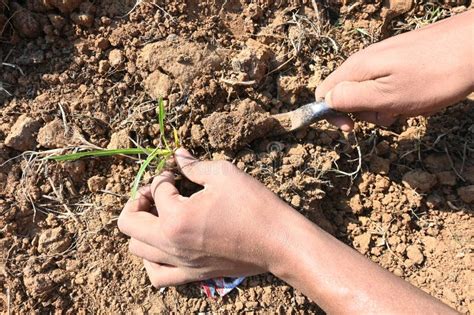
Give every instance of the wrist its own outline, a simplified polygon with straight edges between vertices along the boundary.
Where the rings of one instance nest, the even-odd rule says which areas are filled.
[[[322,231],[314,224],[292,208],[287,205],[285,211],[279,218],[278,222],[272,227],[274,232],[271,241],[270,251],[267,255],[267,271],[273,274],[277,277],[289,283],[295,278],[299,276],[295,269],[296,266],[305,266],[308,259],[311,260],[315,258],[310,256],[308,247],[317,242],[319,233]]]

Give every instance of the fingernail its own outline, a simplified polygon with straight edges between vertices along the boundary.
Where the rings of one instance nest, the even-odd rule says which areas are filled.
[[[326,104],[328,104],[329,107],[332,107],[332,90],[331,90],[327,92],[325,96],[325,100]]]
[[[188,159],[195,160],[195,157],[191,155],[189,151],[183,148],[178,148],[175,152],[175,158],[177,159],[178,165],[179,163],[178,159],[179,160],[184,159]]]
[[[345,132],[348,132],[352,130],[351,126],[347,125],[348,124],[344,124],[340,126],[340,129]]]

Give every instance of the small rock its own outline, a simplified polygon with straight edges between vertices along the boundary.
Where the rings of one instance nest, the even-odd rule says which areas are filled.
[[[107,147],[107,149],[120,149],[129,148],[131,144],[129,143],[131,142],[129,138],[129,131],[126,129],[119,131],[112,134],[111,139]]]
[[[461,187],[457,189],[457,193],[462,200],[466,203],[474,203],[474,185],[471,185],[467,186]]]
[[[158,99],[162,98],[166,99],[169,95],[173,86],[173,82],[171,78],[167,75],[157,70],[153,72],[148,76],[144,82],[145,91],[154,99]]]
[[[106,184],[106,178],[96,175],[97,176],[90,177],[87,182],[88,187],[90,191],[94,193],[100,190],[104,189],[104,188]]]
[[[68,249],[72,242],[71,238],[65,232],[62,227],[59,227],[43,231],[39,238],[38,243],[38,251],[41,253],[58,254]]]
[[[407,247],[407,257],[415,264],[420,264],[423,262],[424,258],[424,257],[419,247],[415,245],[411,245]]]
[[[117,67],[121,66],[125,62],[125,58],[121,50],[117,49],[112,49],[114,50],[110,51],[108,56],[109,62],[112,67]]]
[[[417,190],[422,193],[429,192],[431,188],[435,186],[437,182],[436,176],[430,173],[420,170],[414,170],[405,174],[402,179],[403,183],[406,187],[410,187]]]
[[[19,151],[35,150],[37,143],[35,137],[35,133],[39,130],[40,126],[39,122],[27,116],[27,114],[22,114],[17,120],[11,129],[5,140],[5,145]]]

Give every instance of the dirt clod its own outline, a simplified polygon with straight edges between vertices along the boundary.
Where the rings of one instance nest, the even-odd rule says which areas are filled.
[[[467,186],[461,187],[457,189],[457,192],[459,196],[464,202],[469,203],[474,203],[474,185],[471,185]]]
[[[46,274],[41,274],[30,276],[25,273],[24,278],[24,283],[29,293],[32,297],[36,297],[49,292],[53,290],[55,286],[55,284],[51,278]]]
[[[249,39],[246,43],[246,48],[241,51],[237,56],[232,59],[232,67],[240,81],[246,81],[255,80],[257,83],[261,81],[269,68],[270,61],[273,55],[269,47],[253,39]]]
[[[418,190],[420,192],[428,192],[433,186],[437,184],[437,180],[436,176],[430,173],[420,170],[415,170],[407,173],[403,176],[403,183],[408,187]]]
[[[157,70],[151,73],[144,82],[145,89],[148,94],[154,99],[158,99],[162,98],[167,99],[171,90],[173,86],[173,82],[169,76]]]
[[[228,149],[237,149],[242,147],[254,140],[265,135],[275,126],[275,122],[268,113],[264,112],[257,103],[249,99],[245,99],[237,104],[236,108],[229,113],[219,112],[215,112],[208,117],[202,120],[203,125],[208,135],[210,144],[215,148]]]
[[[131,142],[129,138],[129,130],[125,129],[119,131],[112,134],[110,141],[107,147],[109,149],[119,149],[130,148],[131,146]]]
[[[407,256],[410,260],[411,262],[409,263],[418,265],[421,264],[424,260],[424,256],[421,251],[420,248],[416,245],[411,245],[407,247]]]
[[[38,251],[42,253],[54,254],[58,254],[68,249],[72,242],[72,240],[68,234],[64,230],[61,226],[53,229],[45,230],[40,236],[38,242]]]
[[[73,132],[67,132],[64,128],[64,124],[62,120],[57,118],[43,126],[38,132],[37,141],[40,146],[51,149],[55,148],[59,148],[67,146],[68,144],[72,144],[72,140],[70,134]]]
[[[208,46],[197,43],[184,41],[179,40],[165,40],[146,45],[142,50],[137,64],[151,72],[158,70],[163,70],[180,84],[187,87],[191,85],[193,81],[198,75],[207,73],[220,68],[222,60],[216,50]]]
[[[114,49],[110,51],[108,57],[109,62],[111,67],[117,67],[121,66],[125,62],[125,58],[122,51],[119,49]]]
[[[17,120],[11,129],[8,135],[5,140],[5,145],[19,151],[35,150],[37,144],[36,139],[36,133],[40,127],[40,123],[32,118],[31,118],[26,114],[22,114]]]

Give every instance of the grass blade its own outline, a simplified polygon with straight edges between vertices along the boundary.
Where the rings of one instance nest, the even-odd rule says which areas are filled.
[[[150,154],[156,150],[158,155],[166,155],[171,153],[171,151],[166,149],[150,148],[129,148],[125,149],[110,149],[87,151],[68,154],[49,157],[47,159],[58,161],[70,161],[75,160],[86,157],[104,157],[116,155],[129,155],[146,154]]]
[[[157,158],[160,157],[161,159],[158,165],[159,168],[161,164],[163,168],[165,163],[166,163],[166,159],[172,154],[168,150],[168,153],[164,155],[160,155],[159,152],[163,150],[161,150],[157,148],[151,152],[147,158],[142,164],[140,168],[135,177],[134,181],[132,185],[131,194],[132,199],[135,199],[138,189],[139,186],[144,173],[151,162]]]
[[[162,140],[168,150],[169,148],[168,143],[167,143],[165,135],[165,125],[164,121],[166,116],[166,112],[164,106],[164,102],[162,98],[160,98],[158,102],[158,117],[160,129],[160,133]]]

